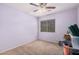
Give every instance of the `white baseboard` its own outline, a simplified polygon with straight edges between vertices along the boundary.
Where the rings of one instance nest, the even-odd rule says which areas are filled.
[[[0,51],[0,53],[3,53],[10,50],[18,47],[24,45],[24,44],[28,44],[36,40],[34,39],[28,42],[22,42],[15,46],[14,46],[10,48]],[[43,41],[46,41],[51,43],[58,43],[57,41],[49,41],[49,40],[43,40]],[[39,39],[39,40],[42,40],[42,39]],[[37,39],[36,39],[37,40]]]
[[[34,41],[36,41],[34,40],[36,39],[32,40],[28,42],[24,42],[20,43],[17,45],[7,49],[0,51],[0,53],[3,53],[12,49],[16,48],[25,44],[28,44]]]
[[[60,41],[51,41],[43,39],[38,39],[40,40],[47,41],[53,43],[58,43]]]

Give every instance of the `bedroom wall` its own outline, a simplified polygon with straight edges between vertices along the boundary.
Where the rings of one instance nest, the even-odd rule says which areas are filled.
[[[73,8],[71,9],[59,12],[58,13],[45,16],[39,18],[41,19],[38,20],[43,21],[41,20],[54,19],[55,18],[55,23],[56,21],[55,26],[55,30],[56,28],[55,32],[40,32],[40,22],[39,25],[39,39],[48,41],[53,42],[57,42],[61,40],[64,40],[63,35],[64,37],[64,35],[68,29],[68,25],[69,27],[72,23],[73,24],[77,23],[77,8]],[[54,16],[55,16],[56,17],[54,17]]]
[[[6,51],[6,50],[14,48],[18,46],[32,41],[37,39],[37,23],[36,18],[32,16],[21,12],[16,9],[10,7],[3,4],[0,4],[0,52]]]
[[[77,20],[78,18],[77,22],[79,28],[79,6],[77,9]]]

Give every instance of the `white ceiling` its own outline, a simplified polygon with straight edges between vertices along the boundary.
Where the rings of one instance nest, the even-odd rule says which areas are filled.
[[[69,9],[69,8],[73,8],[78,6],[79,4],[75,3],[48,3],[47,6],[55,6],[56,8],[57,9],[53,9],[50,11],[42,11],[34,12],[32,11],[40,8],[38,7],[33,6],[28,3],[6,3],[6,5],[10,6],[17,9],[22,11],[26,13],[28,13],[34,16],[41,16],[49,14],[58,12]]]

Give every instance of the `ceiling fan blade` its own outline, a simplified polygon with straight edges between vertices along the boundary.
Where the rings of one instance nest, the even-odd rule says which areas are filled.
[[[33,3],[31,3],[29,4],[37,7],[39,6]]]
[[[46,9],[55,9],[57,7],[46,7]]]
[[[37,12],[39,10],[35,10],[32,12]]]

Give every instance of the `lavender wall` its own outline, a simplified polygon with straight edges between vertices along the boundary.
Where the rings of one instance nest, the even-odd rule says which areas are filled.
[[[56,23],[55,26],[56,24],[55,28],[56,26],[55,30],[56,29],[55,33],[49,32],[40,32],[39,30],[39,39],[48,41],[53,42],[57,42],[61,40],[65,40],[64,39],[63,37],[66,32],[68,28],[68,25],[69,27],[72,23],[73,24],[77,23],[77,9],[76,8],[72,8],[72,9],[67,10],[57,13],[53,15],[53,14],[46,16],[40,17],[39,21],[40,19],[40,21],[49,19],[53,19],[55,15],[55,17],[56,21],[55,19]],[[40,26],[39,25],[39,27],[40,27]]]
[[[78,18],[77,22],[79,28],[79,6],[77,9],[77,20]]]
[[[3,4],[0,4],[0,52],[5,51],[7,50],[15,47],[21,45],[25,43],[32,42],[30,41],[36,40],[37,32],[37,23],[36,18],[33,17],[33,16],[25,14],[15,9],[10,7]]]

